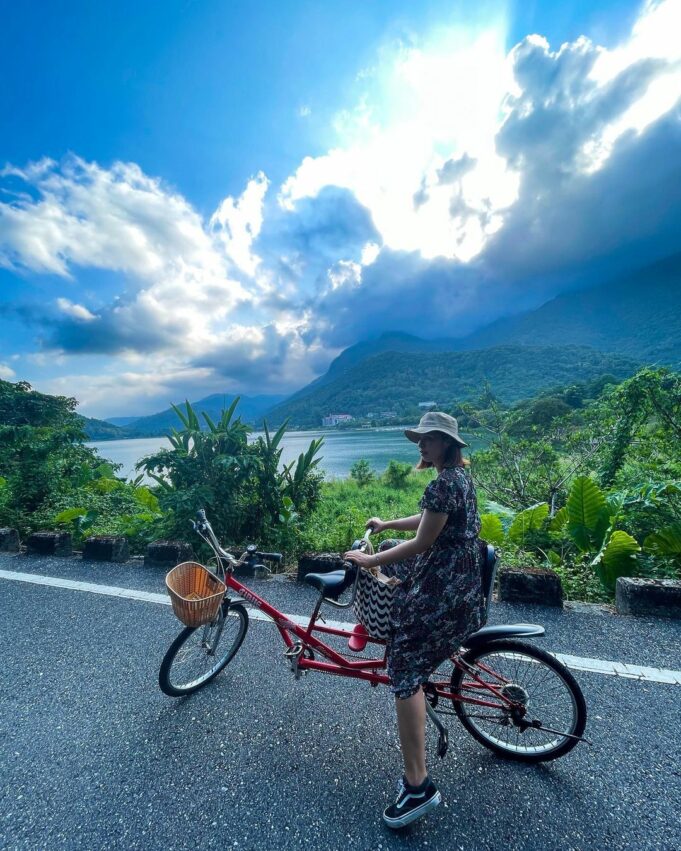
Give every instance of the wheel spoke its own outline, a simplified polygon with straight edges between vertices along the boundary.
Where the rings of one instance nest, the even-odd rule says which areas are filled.
[[[452,681],[452,692],[490,700],[493,689],[507,705],[501,706],[497,709],[459,701],[454,702],[456,713],[474,735],[491,748],[521,759],[538,760],[550,758],[569,749],[573,740],[568,737],[574,735],[580,722],[582,733],[585,716],[581,694],[574,680],[562,665],[553,658],[531,646],[508,640],[470,654],[464,659],[475,672],[475,677],[492,688],[488,692],[471,674],[455,669]],[[525,719],[539,721],[542,727],[523,727]]]

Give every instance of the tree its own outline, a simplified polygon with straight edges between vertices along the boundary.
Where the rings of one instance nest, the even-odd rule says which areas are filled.
[[[85,435],[82,429],[82,422],[75,412],[77,401],[72,398],[42,394],[34,391],[27,382],[10,383],[0,380],[0,471],[6,482],[6,493],[0,513],[0,523],[16,524],[22,532],[32,528],[32,514],[48,500],[56,495],[67,491],[90,478],[91,472],[101,461],[95,451],[84,446]]]
[[[648,449],[656,448],[660,454],[678,463],[680,457],[679,448],[681,444],[681,376],[666,369],[645,368],[613,389],[595,411],[596,417],[610,434],[600,471],[601,484],[606,487],[611,486],[627,460],[630,448],[636,441],[646,442]]]

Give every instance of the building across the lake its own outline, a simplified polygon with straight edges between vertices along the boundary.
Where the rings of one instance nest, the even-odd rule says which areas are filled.
[[[330,414],[322,418],[322,425],[326,427],[329,426],[334,426],[351,421],[355,418],[351,415],[347,414]]]
[[[425,410],[432,410],[437,407],[437,403],[434,401],[428,401],[424,402],[419,402],[418,407]]]

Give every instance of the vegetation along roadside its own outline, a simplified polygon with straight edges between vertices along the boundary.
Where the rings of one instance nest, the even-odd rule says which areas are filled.
[[[238,398],[217,419],[195,411],[190,404],[174,408],[177,420],[170,446],[142,460],[139,465],[156,483],[152,486],[117,476],[117,469],[84,444],[85,437],[74,399],[39,394],[26,383],[0,382],[0,525],[18,528],[22,536],[40,528],[68,528],[78,544],[92,534],[120,534],[128,537],[133,552],[142,552],[147,542],[160,538],[191,539],[189,520],[198,506],[207,508],[221,538],[237,545],[252,541],[285,551],[289,563],[305,550],[342,552],[358,535],[368,515],[391,517],[414,512],[430,472],[415,472],[408,464],[392,461],[381,475],[374,474],[366,460],[358,458],[347,481],[323,481],[323,440],[315,440],[291,465],[281,465],[281,446],[287,423],[248,444],[248,428],[238,416]],[[645,368],[623,381],[611,375],[548,390],[515,404],[502,404],[486,385],[472,402],[453,402],[442,407],[459,418],[465,430],[486,437],[486,447],[471,454],[472,466],[480,497],[484,538],[501,548],[504,565],[550,568],[560,574],[568,599],[611,600],[618,575],[681,578],[681,377],[670,370]]]

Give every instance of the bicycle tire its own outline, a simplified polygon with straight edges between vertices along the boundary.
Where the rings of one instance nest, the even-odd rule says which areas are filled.
[[[219,628],[219,622],[199,627],[188,627],[182,630],[170,646],[163,659],[159,672],[159,686],[166,695],[174,697],[192,694],[215,678],[236,655],[247,633],[249,620],[246,608],[240,603],[231,604],[225,603],[222,608],[223,618],[222,627],[216,647],[210,647],[210,630]],[[198,670],[198,674],[190,676],[189,672]],[[185,666],[189,669],[188,674],[183,673]],[[221,648],[218,654],[217,647]]]
[[[527,763],[535,763],[553,760],[564,755],[574,748],[579,740],[562,735],[582,736],[586,727],[587,709],[581,689],[570,671],[560,662],[548,653],[532,645],[512,639],[493,641],[464,653],[462,659],[470,665],[478,667],[476,672],[483,680],[494,681],[496,677],[480,668],[479,664],[484,658],[488,659],[488,668],[495,669],[491,657],[497,657],[496,665],[501,666],[503,662],[509,670],[515,661],[516,676],[504,687],[510,689],[512,685],[524,691],[527,696],[526,705],[530,719],[541,709],[537,704],[538,687],[531,695],[527,688],[533,683],[539,687],[544,680],[538,677],[539,670],[549,671],[555,682],[551,688],[554,692],[560,687],[570,701],[564,700],[563,720],[550,714],[538,719],[548,728],[559,731],[554,738],[542,743],[541,738],[548,731],[534,728],[523,730],[511,721],[509,713],[502,709],[495,710],[453,700],[454,710],[467,732],[480,743],[501,756]],[[465,672],[455,666],[451,679],[451,689],[454,694],[466,693],[471,696],[476,692],[478,697],[487,698],[489,693],[465,685]],[[520,681],[520,661],[529,660],[531,669],[523,685]],[[504,740],[502,729],[508,733],[508,740]]]

